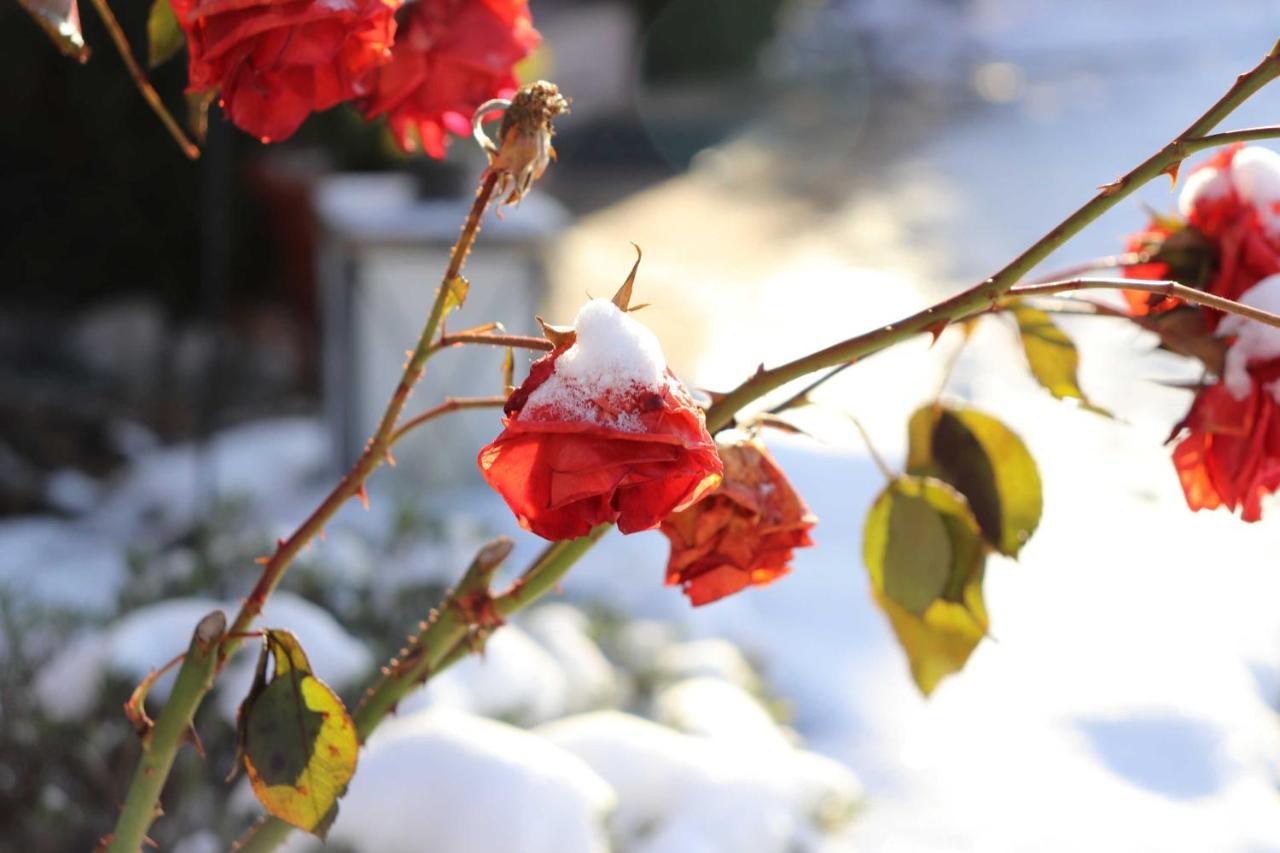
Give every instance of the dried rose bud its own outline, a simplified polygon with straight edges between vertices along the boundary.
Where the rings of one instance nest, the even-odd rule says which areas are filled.
[[[793,549],[813,545],[808,533],[817,521],[763,445],[755,438],[718,446],[724,466],[724,477],[720,488],[700,502],[663,520],[661,530],[672,543],[665,583],[682,587],[694,606],[705,604],[753,585],[765,585],[789,572]]]
[[[492,101],[480,106],[472,122],[476,138],[490,155],[489,174],[498,176],[496,191],[499,196],[506,194],[505,204],[517,204],[530,190],[534,182],[541,177],[556,154],[550,140],[554,135],[553,119],[569,110],[568,101],[560,94],[556,85],[545,81],[537,81],[521,88],[508,105],[501,101]],[[489,139],[481,127],[482,116],[502,105],[505,109],[496,144]]]

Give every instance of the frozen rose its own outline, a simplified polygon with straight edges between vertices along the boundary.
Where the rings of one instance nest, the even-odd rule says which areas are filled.
[[[754,438],[718,447],[724,466],[724,477],[719,489],[691,507],[665,518],[660,529],[670,542],[671,552],[666,573],[666,584],[681,586],[693,605],[703,605],[753,585],[765,585],[789,572],[793,549],[813,545],[808,533],[817,521],[764,446]]]
[[[190,93],[218,89],[225,114],[239,127],[266,142],[280,141],[292,135],[311,112],[324,110],[369,91],[374,70],[391,59],[390,47],[396,32],[395,12],[402,0],[170,0],[188,40]]]
[[[691,505],[719,483],[722,466],[700,410],[682,384],[668,370],[655,336],[606,299],[588,301],[575,320],[574,343],[562,345],[533,365],[526,381],[508,398],[502,433],[479,453],[478,463],[485,478],[504,498],[522,527],[550,540],[582,537],[598,524],[615,523],[624,534],[656,527],[668,514]]]

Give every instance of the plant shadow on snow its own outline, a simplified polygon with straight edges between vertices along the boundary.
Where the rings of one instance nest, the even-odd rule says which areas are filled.
[[[1190,800],[1215,795],[1225,782],[1221,738],[1214,726],[1194,718],[1153,714],[1131,716],[1121,719],[1087,719],[1077,721],[1076,726],[1087,738],[1091,747],[1108,769],[1135,785],[1158,795],[1180,800]]]

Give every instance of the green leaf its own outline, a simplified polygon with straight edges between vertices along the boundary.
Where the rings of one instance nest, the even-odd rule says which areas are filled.
[[[1042,490],[1038,469],[1032,456],[1018,436],[996,419],[973,409],[955,408],[932,404],[914,412],[909,424],[908,473],[936,476],[956,488],[967,500],[985,539],[1002,554],[1015,557],[1038,525],[1042,510]]]
[[[57,48],[65,55],[83,63],[89,59],[90,50],[84,42],[78,10],[77,0],[18,0],[19,4],[31,15],[51,39]]]
[[[253,790],[265,809],[271,814],[322,839],[338,813],[338,803],[354,773],[357,759],[358,743],[355,727],[344,705],[332,690],[313,675],[307,658],[293,633],[272,628],[264,632],[264,643],[253,685],[238,714],[239,747]],[[268,656],[274,661],[271,679],[267,680]]]
[[[1035,379],[1057,399],[1076,399],[1087,410],[1109,417],[1109,412],[1092,404],[1080,388],[1078,380],[1079,353],[1073,342],[1051,319],[1047,313],[1020,302],[1012,308],[1028,363]]]
[[[950,538],[942,517],[920,493],[915,481],[902,478],[887,486],[868,513],[864,529],[864,558],[873,586],[910,613],[920,615],[942,594],[948,578],[952,557]]]
[[[910,663],[912,676],[926,697],[943,677],[960,670],[989,627],[981,587],[988,548],[981,538],[979,526],[963,496],[947,484],[934,478],[909,476],[896,479],[885,488],[869,512],[864,529],[864,557],[871,579],[874,598],[887,616]]]
[[[149,45],[148,66],[153,69],[170,59],[179,51],[185,42],[185,36],[168,0],[153,0],[147,23],[147,28]]]

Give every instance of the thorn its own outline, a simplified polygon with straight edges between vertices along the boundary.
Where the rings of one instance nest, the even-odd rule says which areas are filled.
[[[262,565],[266,565],[270,562],[270,558],[265,556],[260,556],[254,559],[255,564]]]
[[[322,541],[326,541],[326,529],[322,526],[317,533],[318,538]]]
[[[1103,196],[1112,196],[1123,188],[1124,184],[1124,179],[1118,179],[1099,186],[1098,189]]]
[[[1163,169],[1161,174],[1166,174],[1170,177],[1171,183],[1171,189],[1176,188],[1181,162],[1182,161],[1178,161]]]
[[[395,458],[389,450],[385,454],[386,463],[391,467],[396,467],[396,462]]]
[[[941,335],[950,324],[950,320],[945,318],[925,327],[924,331],[928,332],[931,335],[930,348],[937,343]]]
[[[356,496],[366,511],[368,511],[370,507],[369,497],[365,485],[362,483],[356,493]]]

